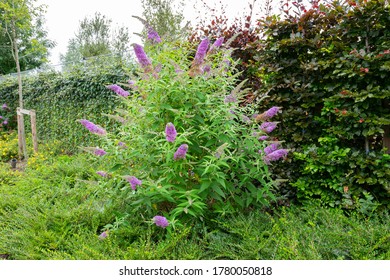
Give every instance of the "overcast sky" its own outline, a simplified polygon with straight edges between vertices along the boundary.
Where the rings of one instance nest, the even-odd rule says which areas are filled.
[[[55,41],[57,45],[51,52],[50,64],[59,64],[59,53],[65,54],[67,45],[70,38],[73,38],[79,26],[79,22],[87,16],[92,17],[97,11],[112,20],[114,25],[125,26],[129,28],[131,42],[137,42],[138,38],[132,32],[141,32],[142,28],[142,24],[131,16],[133,15],[142,16],[142,9],[141,0],[38,0],[38,3],[47,5],[47,11],[45,15],[48,34],[49,38]],[[244,7],[248,7],[248,2],[254,0],[207,0],[205,1],[213,7],[215,2],[221,2],[226,8],[227,14],[231,17],[237,16],[242,12]],[[195,11],[194,5],[199,8],[202,6],[198,0],[185,0],[186,8],[184,12],[186,19],[194,22],[197,15]],[[255,5],[257,11],[264,0],[257,0]],[[280,1],[274,0],[275,3]]]

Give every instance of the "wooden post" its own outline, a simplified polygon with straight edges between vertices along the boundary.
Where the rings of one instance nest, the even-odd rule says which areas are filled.
[[[19,157],[21,159],[23,155],[25,160],[28,158],[26,144],[25,136],[24,119],[23,113],[22,113],[20,108],[17,108],[17,113],[18,133],[18,139],[19,153]]]
[[[17,108],[18,133],[19,154],[19,158],[21,158],[23,153],[25,159],[27,159],[28,158],[26,145],[25,135],[24,122],[24,114],[29,115],[30,115],[31,121],[32,138],[33,142],[34,152],[37,153],[38,151],[38,144],[36,126],[36,114],[35,110],[28,110]]]
[[[31,125],[32,135],[34,151],[36,153],[38,153],[38,144],[36,128],[36,114],[35,110],[30,110]]]

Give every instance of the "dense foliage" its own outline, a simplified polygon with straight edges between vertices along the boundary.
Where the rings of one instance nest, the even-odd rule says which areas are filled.
[[[50,72],[23,78],[24,88],[24,100],[26,109],[32,109],[36,110],[37,116],[37,126],[38,140],[45,141],[49,139],[63,141],[64,149],[72,152],[77,151],[79,145],[88,145],[94,137],[89,135],[84,134],[82,128],[77,125],[77,120],[82,119],[87,117],[92,120],[97,121],[103,124],[114,123],[110,118],[101,113],[110,114],[120,107],[118,100],[115,95],[109,90],[105,86],[113,82],[125,82],[128,74],[125,66],[116,64],[99,64],[99,68],[87,64],[74,67],[72,71],[62,73]],[[8,108],[6,112],[8,115],[9,125],[2,127],[8,130],[16,129],[16,122],[17,92],[18,86],[15,78],[10,78],[0,83],[0,99],[7,104]],[[29,127],[29,121],[26,117],[26,127]],[[1,108],[0,114],[5,113]]]
[[[302,13],[299,17],[287,17],[283,22],[274,17],[267,18],[263,23],[267,37],[257,58],[262,74],[264,86],[263,90],[269,92],[270,98],[264,104],[283,106],[283,116],[280,127],[276,134],[282,138],[293,140],[287,144],[296,151],[288,166],[283,164],[280,172],[287,174],[296,189],[298,198],[302,201],[318,198],[326,205],[331,206],[339,205],[345,208],[364,208],[367,203],[372,212],[378,205],[373,200],[388,206],[390,191],[390,158],[384,149],[384,130],[390,123],[390,109],[389,105],[390,87],[388,82],[390,57],[389,6],[383,1],[369,1],[361,4],[351,3],[342,6],[336,3],[329,5],[316,5]]]

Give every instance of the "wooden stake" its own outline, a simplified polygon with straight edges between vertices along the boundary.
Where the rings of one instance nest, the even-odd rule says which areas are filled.
[[[36,114],[35,110],[30,110],[31,126],[33,142],[34,152],[37,153],[38,153],[38,142],[36,128]]]

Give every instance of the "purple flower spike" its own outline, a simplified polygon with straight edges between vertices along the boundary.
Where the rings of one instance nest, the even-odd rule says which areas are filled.
[[[94,152],[94,154],[98,156],[102,156],[106,155],[106,151],[102,150],[104,149],[96,148]]]
[[[277,124],[276,122],[264,122],[260,127],[261,130],[267,133],[270,133],[271,132],[276,128]]]
[[[152,44],[161,43],[161,39],[157,32],[151,27],[149,27],[148,30],[148,40],[150,40]]]
[[[260,141],[264,141],[268,139],[270,137],[268,136],[261,136],[257,139]]]
[[[151,69],[151,62],[149,58],[147,56],[142,46],[138,44],[133,44],[134,51],[139,63],[140,63],[141,67],[142,67],[148,70],[150,67]]]
[[[142,182],[142,181],[138,179],[134,176],[126,176],[125,179],[130,183],[132,190],[136,190],[137,186],[141,186]]]
[[[224,37],[222,37],[218,38],[214,43],[213,46],[217,48],[221,47],[224,41]]]
[[[126,144],[123,142],[118,142],[118,146],[124,149],[127,149],[128,148]]]
[[[267,156],[268,155],[277,150],[279,145],[278,143],[273,143],[271,144],[265,148],[264,147],[264,152]]]
[[[91,132],[91,133],[96,134],[101,136],[106,135],[106,131],[102,128],[91,122],[85,119],[81,119],[83,120],[80,120],[80,123]]]
[[[194,60],[195,64],[200,65],[203,63],[205,56],[206,55],[209,44],[209,40],[206,38],[202,40],[198,47]]]
[[[275,106],[271,108],[264,113],[265,115],[265,117],[270,118],[271,118],[277,114],[281,108],[282,107],[277,107]]]
[[[8,107],[6,103],[5,102],[2,106],[3,111],[4,110],[8,109]]]
[[[280,149],[275,151],[263,157],[263,160],[265,164],[269,165],[271,161],[276,161],[287,156],[288,152],[288,150],[286,149]]]
[[[125,91],[124,89],[119,86],[115,84],[107,86],[107,88],[113,91],[118,95],[123,97],[127,97],[129,96],[129,92]]]
[[[95,173],[103,177],[107,177],[108,175],[108,173],[104,171],[98,171]]]
[[[166,140],[169,142],[173,143],[175,141],[177,134],[177,132],[174,125],[172,123],[168,123],[166,126],[165,132],[166,136]]]
[[[106,231],[102,232],[99,236],[99,239],[102,240],[103,240],[108,237],[108,231]]]
[[[162,227],[160,228],[165,228],[169,226],[169,223],[167,219],[163,216],[156,216],[153,218],[153,222],[157,225],[156,226]]]
[[[174,160],[183,159],[186,157],[186,154],[188,150],[188,145],[186,144],[182,144],[177,150],[174,154]]]

